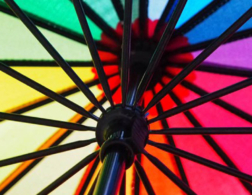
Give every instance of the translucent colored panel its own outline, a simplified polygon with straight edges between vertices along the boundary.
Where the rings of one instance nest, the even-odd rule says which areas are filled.
[[[186,37],[188,37],[190,44],[194,44],[215,38],[221,34],[223,32],[241,16],[252,6],[252,2],[251,1],[243,0],[233,0],[228,2],[207,18],[201,23],[194,28],[186,34]],[[240,30],[243,30],[247,28],[252,25],[252,20],[247,23],[247,24],[243,26]]]
[[[188,0],[185,7],[177,24],[176,27],[177,28],[179,27],[193,16],[198,12],[201,10],[211,2],[214,0],[202,0],[198,1],[192,0]]]
[[[0,95],[0,110],[2,111],[11,110],[30,102],[38,101],[40,99],[46,97],[40,93],[2,72],[0,72],[0,93],[5,95]],[[65,90],[75,86],[72,81],[61,68],[54,67],[50,68],[32,68],[16,67],[14,69],[32,79],[56,92]],[[88,81],[95,77],[93,73],[92,74],[91,68],[74,68],[74,69],[84,81]],[[83,94],[83,99],[85,98]]]
[[[43,21],[45,21],[65,28],[77,33],[82,34],[82,31],[72,2],[69,0],[64,0],[60,1],[54,0],[45,0],[41,1],[25,0],[16,0],[15,2],[26,12],[35,16]],[[101,31],[94,23],[89,20],[88,20],[94,39],[100,40]],[[3,0],[0,0],[0,2],[3,7]]]
[[[169,1],[161,0],[149,0],[148,15],[151,20],[159,19],[160,18],[163,11],[165,7],[168,2]]]
[[[4,13],[0,12],[0,22],[1,20],[0,33],[1,34],[0,39],[1,46],[0,53],[0,59],[6,59],[10,60],[14,59],[31,60],[29,59],[36,60],[51,60],[52,58],[48,53],[43,47],[22,23],[20,20]],[[58,51],[66,60],[79,60],[88,61],[92,59],[89,52],[87,46],[71,40],[62,36],[44,29],[39,28],[45,36]]]
[[[115,10],[111,1],[103,0],[96,1],[90,0],[85,0],[86,3],[101,17],[113,28],[117,28],[116,27],[119,22],[119,20],[118,18]]]
[[[238,69],[246,68],[247,69],[252,69],[252,60],[251,56],[252,48],[252,38],[246,38],[239,40],[229,43],[224,44],[221,46],[212,54],[205,60],[205,62],[222,64],[223,66],[230,67],[235,67]],[[192,53],[194,56],[198,56],[197,55],[202,52],[200,51]]]
[[[0,136],[1,140],[0,145],[1,150],[0,153],[0,159],[4,159],[23,154],[35,151],[39,147],[50,137],[55,133],[58,128],[35,125],[24,123],[8,121],[0,122]],[[67,121],[73,117],[76,113],[63,106],[56,102],[51,103],[46,105],[35,109],[24,114],[31,116],[54,119],[56,120]],[[79,91],[79,93],[69,96],[70,100],[83,105],[87,105],[89,103],[87,99],[83,98],[83,96]],[[16,168],[20,164],[13,165],[1,168],[0,177],[0,182]],[[93,87],[93,92],[98,96],[101,92],[96,87]],[[5,149],[8,148],[8,150]]]
[[[92,153],[96,147],[96,144],[91,144],[91,145],[78,149],[57,154],[47,157],[42,161],[33,169],[19,182],[5,194],[18,194],[20,191],[25,194],[30,195],[36,194],[64,173],[69,169],[80,161],[88,155]],[[84,168],[51,193],[52,194],[73,194],[86,168]],[[84,140],[94,138],[94,132],[75,132],[60,144],[64,144],[80,140]],[[91,120],[85,124],[90,124]]]

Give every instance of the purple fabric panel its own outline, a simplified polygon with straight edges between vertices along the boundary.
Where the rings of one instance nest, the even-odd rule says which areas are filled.
[[[211,55],[204,61],[207,63],[222,64],[222,65],[235,67],[240,68],[238,67],[243,68],[252,69],[252,38],[248,38],[244,39],[225,44],[223,45],[219,48]],[[202,51],[198,51],[193,53],[194,57],[198,56],[201,52]]]

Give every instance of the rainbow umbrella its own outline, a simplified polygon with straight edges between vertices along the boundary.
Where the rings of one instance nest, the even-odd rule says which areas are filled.
[[[97,1],[87,0],[36,1],[28,0],[0,0],[0,44],[0,138],[0,194],[77,194],[173,194],[252,194],[252,159],[250,155],[252,148],[251,138],[252,128],[251,80],[252,72],[252,2],[248,0],[161,0],[101,0]]]

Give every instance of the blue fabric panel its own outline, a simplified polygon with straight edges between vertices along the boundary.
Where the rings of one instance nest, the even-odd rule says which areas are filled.
[[[187,21],[192,17],[206,6],[211,2],[214,0],[188,0],[185,7],[177,24],[176,27],[177,28],[179,27]]]
[[[194,44],[202,42],[207,40],[212,39],[217,37],[222,33],[229,27],[240,17],[252,6],[252,1],[250,0],[231,0],[221,7],[215,12],[210,16],[203,21],[185,35],[188,39],[190,44]],[[252,21],[250,20],[242,27],[238,30],[243,30],[248,28],[252,26]]]

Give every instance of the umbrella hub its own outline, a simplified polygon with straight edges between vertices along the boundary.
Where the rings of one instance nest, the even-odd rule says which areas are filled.
[[[134,160],[135,155],[141,152],[145,146],[148,139],[149,131],[149,127],[143,112],[139,108],[135,108],[127,106],[122,108],[122,105],[117,105],[114,107],[110,107],[106,112],[101,115],[97,125],[97,129],[96,134],[97,141],[101,148],[100,157],[102,161],[105,156],[109,153],[119,149],[125,156],[126,160],[126,167],[130,167]]]

